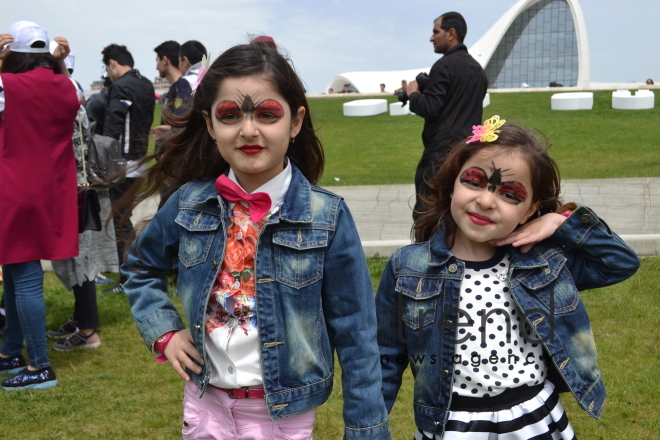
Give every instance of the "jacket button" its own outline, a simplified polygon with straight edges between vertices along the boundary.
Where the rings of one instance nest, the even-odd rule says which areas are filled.
[[[585,223],[588,223],[591,219],[590,215],[588,214],[583,214],[581,217],[581,221]]]
[[[436,427],[437,427],[441,424],[440,423],[439,421],[435,421],[433,422]]]
[[[455,264],[453,263],[449,265],[448,270],[450,273],[454,273],[458,270],[458,266]]]
[[[445,319],[444,326],[447,329],[451,329],[453,326],[453,322],[450,320],[446,320]]]
[[[217,269],[215,268],[219,265],[218,264],[214,259],[211,263],[211,268],[213,269]]]
[[[449,375],[449,371],[447,370],[442,370],[442,373],[441,374],[443,378],[447,378]]]
[[[201,326],[199,325],[195,325],[194,328],[197,332],[201,332]]]

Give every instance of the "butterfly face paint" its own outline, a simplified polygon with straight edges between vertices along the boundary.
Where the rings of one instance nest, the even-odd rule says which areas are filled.
[[[218,104],[215,110],[215,115],[218,120],[222,122],[227,123],[231,120],[236,119],[240,117],[240,110],[236,103],[229,101],[223,101]]]
[[[476,189],[486,189],[493,194],[496,191],[511,203],[518,204],[524,202],[527,197],[527,192],[525,188],[521,183],[513,181],[508,181],[502,182],[502,170],[495,167],[493,162],[492,172],[490,176],[481,167],[471,167],[463,171],[460,177],[460,183]]]
[[[284,108],[276,100],[268,99],[256,105],[249,95],[245,95],[240,105],[232,101],[224,101],[219,103],[215,111],[215,115],[217,119],[224,123],[230,123],[241,118],[241,112],[244,114],[245,120],[253,121],[255,117],[261,122],[268,123],[272,123],[276,122],[284,116]]]
[[[269,99],[259,104],[255,110],[255,114],[259,117],[259,116],[267,114],[271,114],[273,117],[280,118],[284,116],[284,110],[282,106],[275,100]]]

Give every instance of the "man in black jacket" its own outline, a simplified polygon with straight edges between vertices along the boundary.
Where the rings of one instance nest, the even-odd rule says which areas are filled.
[[[106,71],[105,66],[103,66],[101,78],[103,84],[103,88],[99,92],[92,95],[88,98],[84,105],[90,122],[95,122],[94,129],[95,134],[103,135],[103,128],[105,121],[105,117],[108,101],[108,89],[111,83]]]
[[[127,162],[127,178],[125,182],[110,189],[110,197],[114,209],[118,200],[122,198],[132,185],[136,178],[140,177],[146,168],[146,163],[138,168],[139,160],[145,156],[147,151],[149,133],[153,120],[155,104],[155,91],[152,82],[141,75],[138,70],[134,69],[134,61],[132,56],[125,46],[112,44],[102,49],[103,61],[112,82],[108,91],[108,103],[103,130],[104,135],[120,140],[122,149],[122,153]],[[124,209],[115,213],[113,220],[117,237],[117,247],[120,265],[123,263],[123,253],[125,242],[134,230],[129,218],[122,223],[121,219]],[[110,292],[114,293],[123,293],[123,283],[126,279],[120,279],[120,283]]]
[[[426,119],[422,135],[424,150],[415,175],[416,201],[413,217],[415,219],[426,209],[423,199],[428,196],[430,190],[427,182],[439,168],[452,147],[470,134],[472,126],[482,124],[483,101],[488,83],[486,75],[480,64],[470,56],[463,42],[467,31],[467,25],[462,15],[456,12],[449,12],[442,15],[435,20],[431,39],[435,52],[444,55],[431,69],[426,87],[422,94],[416,81],[409,82],[406,89],[410,102],[409,107],[411,111]]]

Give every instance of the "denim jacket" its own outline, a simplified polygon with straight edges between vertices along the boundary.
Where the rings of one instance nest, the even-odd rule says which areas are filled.
[[[269,414],[273,421],[299,414],[323,404],[329,397],[333,384],[335,349],[343,370],[342,385],[346,439],[390,439],[388,416],[382,395],[373,288],[357,231],[345,202],[338,196],[310,184],[293,164],[292,180],[280,210],[271,216],[259,235],[255,261],[256,306],[263,381]],[[219,196],[212,180],[189,182],[172,195],[132,246],[122,272],[129,277],[124,287],[138,328],[147,346],[151,347],[157,338],[169,331],[185,329],[181,317],[168,296],[166,275],[177,263],[179,295],[195,345],[204,360],[201,375],[188,371],[197,387],[204,393],[210,378],[209,364],[204,344],[205,314],[211,290],[222,264],[230,212],[226,201]]]
[[[596,419],[600,417],[606,393],[600,371],[596,363],[597,354],[589,318],[577,291],[615,284],[632,276],[640,266],[638,256],[589,208],[580,206],[558,229],[552,237],[537,244],[525,254],[509,245],[510,263],[508,278],[513,299],[542,343],[549,361],[549,377],[560,391],[570,391],[583,409]],[[459,325],[475,334],[479,325],[477,316],[458,318],[459,294],[465,267],[446,247],[444,231],[439,229],[429,241],[406,246],[393,254],[383,274],[377,293],[378,336],[383,374],[383,393],[389,412],[392,408],[401,384],[403,372],[409,363],[414,376],[414,410],[416,423],[419,428],[442,435],[450,410],[454,369],[453,360]]]

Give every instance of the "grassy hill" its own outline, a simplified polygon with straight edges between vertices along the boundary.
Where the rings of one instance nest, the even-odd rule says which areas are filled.
[[[484,119],[496,114],[509,121],[518,123],[527,128],[539,130],[547,136],[551,144],[550,155],[558,162],[563,179],[574,179],[660,176],[660,142],[657,122],[660,115],[660,97],[656,96],[656,108],[649,110],[626,111],[611,109],[611,91],[594,92],[594,109],[589,111],[552,111],[549,106],[552,92],[502,93],[491,93],[491,105],[484,109]],[[311,111],[326,151],[326,166],[321,186],[413,183],[414,172],[423,149],[421,138],[423,119],[417,116],[390,117],[388,113],[371,117],[343,117],[342,104],[351,99],[310,99]],[[391,96],[390,103],[397,99]]]

